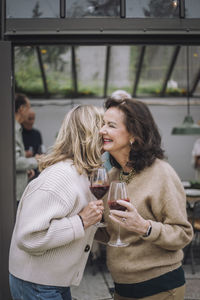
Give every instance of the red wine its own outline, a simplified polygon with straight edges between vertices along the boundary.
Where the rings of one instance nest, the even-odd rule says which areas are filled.
[[[108,201],[108,204],[111,210],[118,210],[125,211],[126,209],[127,208],[121,205],[115,201]],[[129,199],[121,199],[119,200],[123,200],[127,202],[131,202],[130,201]]]
[[[109,188],[109,185],[92,185],[94,186],[90,186],[90,189],[93,194],[97,199],[101,199],[107,192]]]

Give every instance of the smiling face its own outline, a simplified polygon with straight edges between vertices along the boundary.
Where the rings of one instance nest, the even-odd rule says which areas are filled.
[[[132,135],[128,132],[124,123],[125,114],[119,109],[115,107],[111,107],[105,112],[104,117],[104,124],[100,131],[101,136],[102,134],[103,140],[103,148],[104,150],[109,152],[117,161],[119,159],[118,158],[122,156],[128,160],[130,149],[130,142],[134,141],[134,139]]]

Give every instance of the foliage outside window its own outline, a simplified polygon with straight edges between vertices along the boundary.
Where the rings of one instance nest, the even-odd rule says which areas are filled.
[[[142,46],[114,46],[110,47],[110,58],[108,64],[107,83],[105,82],[106,74],[106,64],[107,46],[78,46],[74,47],[74,66],[72,62],[72,47],[63,45],[61,46],[39,46],[39,52],[42,62],[44,75],[42,78],[42,71],[40,67],[37,52],[35,47],[15,47],[15,66],[16,90],[25,93],[34,97],[41,97],[46,98],[44,84],[45,78],[48,91],[48,96],[52,98],[63,97],[63,98],[78,97],[104,97],[104,92],[105,84],[107,84],[107,93],[108,97],[115,89],[123,89],[132,94],[138,68],[141,51]],[[155,96],[160,96],[163,85],[175,47],[173,46],[146,46],[146,49],[140,72],[136,95],[140,97]],[[182,47],[167,85],[166,92],[166,96],[185,96],[186,92],[186,79],[185,47]],[[192,46],[190,53],[190,76],[191,80],[190,85],[199,72],[200,64],[200,48]],[[198,95],[198,88],[196,93]]]

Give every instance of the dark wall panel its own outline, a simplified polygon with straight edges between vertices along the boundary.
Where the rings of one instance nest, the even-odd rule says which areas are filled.
[[[8,257],[10,241],[14,222],[15,208],[15,199],[14,201],[15,186],[14,173],[15,175],[14,162],[14,133],[13,126],[14,122],[11,84],[12,78],[12,65],[11,61],[12,55],[11,42],[0,42],[0,91],[1,89],[0,98],[0,139],[1,143],[0,148],[0,268],[0,300],[10,300],[11,298],[9,293],[8,276]]]

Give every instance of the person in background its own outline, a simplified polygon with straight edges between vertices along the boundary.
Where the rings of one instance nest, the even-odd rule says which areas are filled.
[[[114,91],[111,95],[111,99],[112,98],[117,100],[130,99],[132,98],[130,94],[124,90],[118,90]]]
[[[92,226],[101,220],[104,207],[102,200],[95,200],[89,188],[89,176],[94,168],[100,167],[102,163],[101,159],[102,139],[99,134],[102,123],[102,114],[98,108],[88,105],[81,105],[74,108],[66,115],[51,151],[41,156],[39,166],[41,171],[40,175],[29,183],[20,201],[11,242],[9,259],[10,287],[12,299],[37,300],[71,300],[70,285],[79,285],[81,280],[97,226]]]
[[[118,100],[129,99],[131,99],[131,95],[127,92],[124,90],[118,90],[114,91],[111,95],[111,98]],[[104,166],[107,170],[108,172],[112,167],[112,165],[111,165],[109,157],[110,157],[108,152],[105,151],[102,156],[102,160],[104,161]]]
[[[195,180],[199,182],[200,182],[200,138],[196,140],[193,147],[192,154],[192,163],[194,167],[195,171]]]
[[[22,136],[22,128],[21,124],[25,121],[28,115],[30,107],[31,107],[29,99],[23,94],[16,94],[15,97],[15,146],[16,168],[16,193],[17,205],[25,189],[28,182],[28,174],[30,177],[34,176],[34,172],[33,169],[38,167],[37,157],[33,157],[27,158],[25,155],[25,151]]]
[[[161,146],[161,138],[154,120],[147,106],[143,102],[130,99],[117,100],[110,97],[105,103],[104,124],[100,131],[103,141],[103,150],[110,152],[110,160],[113,167],[109,173],[110,181],[116,180],[125,181],[130,202],[118,199],[117,203],[125,207],[126,211],[111,210],[109,216],[109,210],[105,208],[105,219],[108,223],[107,230],[112,240],[116,240],[118,227],[120,225],[121,238],[128,246],[119,248],[107,246],[107,264],[115,285],[114,300],[144,299],[149,300],[184,300],[185,280],[182,265],[183,253],[182,249],[192,240],[193,234],[192,225],[187,221],[185,192],[181,182],[175,171],[164,158],[164,152]]]
[[[42,136],[39,130],[34,128],[33,127],[35,120],[35,113],[31,108],[28,113],[27,119],[22,122],[22,133],[23,141],[25,149],[26,157],[32,157],[36,155],[37,154],[42,154],[45,152],[45,148],[42,141]],[[34,168],[35,174],[31,180],[35,178],[39,175],[39,171],[37,167],[35,170]]]

